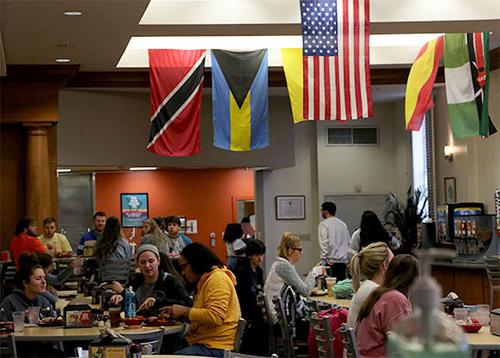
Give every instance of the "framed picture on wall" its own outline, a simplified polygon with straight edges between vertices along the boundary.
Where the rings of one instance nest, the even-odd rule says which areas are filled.
[[[121,217],[122,227],[130,228],[131,227],[142,227],[143,221],[148,218],[148,193],[120,193]]]
[[[448,204],[452,203],[456,203],[457,200],[456,195],[456,178],[454,177],[446,177],[444,178],[445,198],[445,203]]]
[[[297,195],[283,196],[279,195],[275,197],[276,203],[276,220],[303,220],[306,218],[305,211],[305,195]]]

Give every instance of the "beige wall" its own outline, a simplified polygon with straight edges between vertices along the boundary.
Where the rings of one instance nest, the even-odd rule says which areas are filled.
[[[487,213],[494,213],[494,189],[500,187],[500,132],[486,138],[474,137],[462,139],[454,139],[452,134],[447,111],[445,88],[442,86],[435,89],[435,138],[436,158],[437,204],[444,204],[444,177],[455,177],[457,188],[457,201],[477,201],[485,203]],[[490,83],[490,104],[489,113],[496,127],[500,131],[500,70],[491,72]],[[452,162],[445,160],[443,152],[445,145],[453,145],[457,151]]]

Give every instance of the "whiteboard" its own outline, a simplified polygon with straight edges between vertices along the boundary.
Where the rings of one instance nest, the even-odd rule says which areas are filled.
[[[337,211],[336,216],[342,220],[347,224],[350,234],[358,228],[359,228],[362,214],[365,210],[370,210],[376,213],[381,221],[383,223],[383,215],[387,194],[336,194],[332,195],[324,195],[324,201],[331,201],[335,203],[337,207]]]

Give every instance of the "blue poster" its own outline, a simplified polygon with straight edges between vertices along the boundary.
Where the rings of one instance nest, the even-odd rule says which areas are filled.
[[[148,193],[121,193],[121,215],[122,227],[142,227],[143,221],[148,218]]]

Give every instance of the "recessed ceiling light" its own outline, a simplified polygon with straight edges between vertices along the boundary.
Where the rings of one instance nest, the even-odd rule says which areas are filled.
[[[68,11],[64,11],[64,15],[67,16],[81,16],[83,12],[74,10],[70,10]]]
[[[129,170],[132,171],[146,171],[157,170],[157,167],[130,167]]]
[[[68,58],[58,58],[54,61],[57,63],[68,63],[72,61]]]

